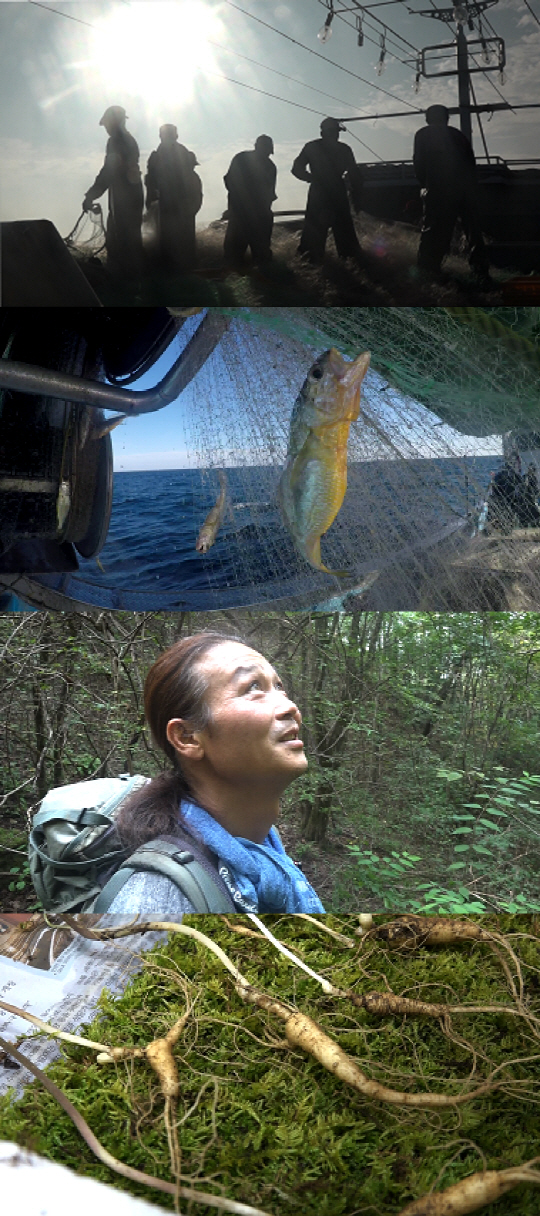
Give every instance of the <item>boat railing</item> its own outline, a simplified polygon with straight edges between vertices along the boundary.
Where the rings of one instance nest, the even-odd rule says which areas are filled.
[[[498,155],[491,155],[489,158],[484,155],[478,155],[476,158],[476,163],[485,167],[523,167],[536,165],[540,165],[540,158],[526,157],[528,158],[505,158]],[[405,169],[413,171],[413,163],[412,159],[388,159],[383,161],[369,162],[361,162],[361,168],[369,170],[382,170],[391,167],[395,169]]]

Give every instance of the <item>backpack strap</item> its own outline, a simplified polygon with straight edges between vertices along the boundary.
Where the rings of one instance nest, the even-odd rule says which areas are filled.
[[[214,878],[206,867],[184,845],[189,842],[157,839],[145,843],[122,864],[105,885],[92,906],[92,911],[98,913],[106,912],[117,894],[133,874],[142,871],[160,874],[170,879],[193,905],[197,912],[221,913],[235,911],[235,906],[217,872]]]

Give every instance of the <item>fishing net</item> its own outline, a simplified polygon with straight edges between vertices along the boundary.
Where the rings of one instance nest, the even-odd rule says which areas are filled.
[[[244,310],[254,326],[269,328],[316,350],[322,341],[334,345],[353,358],[361,348],[372,350],[372,365],[406,400],[392,402],[406,427],[414,400],[423,403],[442,420],[467,435],[478,436],[500,433],[518,425],[540,426],[538,407],[538,388],[540,369],[540,308],[400,308],[396,307],[342,308],[321,308]]]
[[[177,402],[170,406],[178,420],[179,443],[190,455],[190,470],[128,475],[142,479],[122,513],[114,508],[110,536],[101,556],[103,571],[87,561],[77,576],[42,576],[47,590],[103,607],[213,609],[255,604],[311,605],[327,610],[357,606],[386,609],[538,608],[540,601],[540,528],[523,526],[510,514],[502,527],[484,527],[490,476],[502,467],[504,455],[523,468],[540,456],[538,393],[540,310],[536,308],[368,308],[226,309],[230,323],[219,344]],[[333,344],[349,357],[370,349],[372,365],[362,387],[360,417],[351,425],[348,448],[348,486],[343,505],[322,541],[322,559],[329,568],[349,571],[345,579],[314,570],[298,552],[279,514],[275,495],[285,460],[292,407],[314,358]],[[226,469],[230,500],[214,545],[204,557],[194,551],[197,534],[219,491],[217,470]],[[170,350],[171,363],[201,323],[201,314],[187,319]]]
[[[90,210],[82,212],[72,230],[64,240],[67,247],[74,256],[80,260],[95,258],[105,249],[105,230],[102,209],[100,203],[94,203]]]

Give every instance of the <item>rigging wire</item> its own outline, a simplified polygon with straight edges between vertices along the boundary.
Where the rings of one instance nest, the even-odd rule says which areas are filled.
[[[392,57],[405,66],[408,66],[410,60],[404,59],[393,49],[394,45],[393,41],[390,37],[387,42],[387,47],[392,55]],[[380,47],[380,40],[372,37],[366,32],[366,25],[362,24],[362,30],[364,41],[369,43],[378,48]],[[336,12],[336,17],[340,17],[344,24],[356,32],[358,27],[352,24],[352,22],[346,20],[342,13]]]
[[[269,65],[253,59],[249,57],[210,39],[207,39],[208,44],[218,48],[236,56],[282,77],[287,80],[300,85],[323,96],[338,102],[344,106],[350,106],[360,111],[366,112],[365,107],[361,107],[357,106],[353,103],[346,102],[342,99],[317,88],[276,69],[269,66]]]
[[[489,75],[482,68],[482,74],[487,77],[489,83],[503,101],[507,101],[504,95],[498,88]],[[344,24],[353,29],[355,28],[349,20],[342,14],[338,12],[336,16],[341,18]],[[483,129],[479,119],[480,132],[484,146],[485,148],[485,139]],[[469,52],[470,56],[474,63],[478,66],[478,61],[473,52]],[[452,32],[452,23],[445,19],[445,23]],[[399,56],[395,56],[399,61],[406,66],[409,66],[406,61],[399,58]],[[436,5],[435,0],[430,0],[432,8],[436,11]],[[490,26],[493,32],[494,36],[498,36],[492,26]],[[324,0],[318,0],[318,2],[324,4]],[[472,81],[471,84],[471,91],[475,96],[472,87]],[[384,28],[390,29],[389,25]],[[416,55],[420,53],[415,51]],[[398,100],[406,100],[400,98]],[[476,100],[474,100],[474,104],[476,104]],[[407,100],[406,104],[410,104]],[[362,11],[364,11],[363,6],[362,7]],[[374,41],[371,38],[370,41]],[[397,93],[395,97],[398,97]]]
[[[476,117],[485,154],[488,164],[490,161],[490,157],[480,113],[476,112]],[[470,86],[473,103],[476,107],[477,103],[475,90],[472,81],[470,81]]]
[[[364,22],[366,19],[366,14],[374,21],[381,25],[385,31],[390,32],[399,41],[409,48],[413,52],[415,56],[419,54],[419,49],[412,44],[408,40],[385,21],[383,21],[371,12],[370,6],[358,3],[357,8],[358,14],[362,16]],[[334,14],[340,18],[351,28],[355,28],[350,21],[346,21],[343,13],[337,12]],[[326,7],[325,0],[318,0],[319,3]],[[376,45],[380,45],[373,39],[368,39]],[[406,61],[400,59],[400,62],[405,63]],[[357,0],[353,1],[357,4]]]
[[[390,97],[395,103],[396,99],[396,95],[383,88],[379,85],[362,77],[300,42],[296,39],[257,17],[253,14],[242,8],[231,0],[224,0],[228,5],[253,20],[271,30],[292,43],[318,58],[323,60],[324,63],[329,64],[333,66],[372,88]],[[398,99],[403,100],[403,104],[409,105],[411,109],[417,108],[406,99]]]
[[[306,46],[289,35],[243,9],[231,0],[224,0],[229,6],[254,20],[309,53],[342,71],[395,101],[398,100],[416,113],[418,108],[406,98],[401,98],[397,93],[392,93],[378,85],[364,78]],[[319,115],[323,112],[302,104],[269,92],[227,76],[223,74],[205,71],[203,75],[210,75],[263,95],[286,104]],[[265,67],[270,71],[302,87],[309,89],[349,107],[349,104],[336,97],[292,77],[238,52],[230,51],[239,57],[260,67]],[[30,3],[45,10],[76,21],[94,29],[94,25],[43,4],[38,0],[29,0]],[[349,135],[362,145],[368,151],[382,162],[383,158],[353,132],[348,130]],[[502,100],[506,100],[503,94],[497,87],[488,73],[481,69],[482,75],[487,76],[488,82]],[[380,22],[386,30],[391,32],[414,50],[414,46],[384,22]],[[219,43],[209,40],[210,44],[228,52],[228,48]],[[342,14],[336,13],[349,28],[355,28]],[[527,0],[523,0],[530,12],[540,26],[540,22],[529,5]],[[364,17],[366,9],[359,4],[359,10]],[[453,29],[451,23],[447,18],[445,23],[449,29]],[[432,8],[436,10],[435,0],[430,0]],[[366,108],[357,106],[353,108],[366,112]],[[477,64],[474,54],[470,53],[472,61]],[[130,6],[129,0],[122,0],[129,8]],[[484,145],[485,141],[482,128],[480,128]],[[381,21],[372,14],[368,13],[373,19]],[[399,62],[405,64],[405,61],[396,56]],[[495,37],[498,35],[489,23]],[[319,0],[323,4],[325,0]]]
[[[308,111],[315,114],[325,116],[323,111],[314,109],[299,103],[283,98],[251,85],[236,80],[220,73],[211,72],[205,69],[203,73],[206,76],[212,76],[238,85],[247,89],[285,103],[286,104]],[[375,156],[382,161],[384,159],[368,145],[361,140],[358,140],[365,148]]]
[[[36,7],[39,7],[45,10],[70,19],[76,22],[84,25],[90,28],[95,28],[92,24],[85,21],[79,18],[75,17],[71,14],[65,13],[50,7],[39,2],[39,0],[28,0],[29,3]]]
[[[533,10],[528,0],[522,0],[531,15],[538,25],[540,26],[540,20]]]
[[[409,66],[410,60],[406,60],[404,59],[392,49],[392,44],[391,40],[388,40],[388,48],[390,51],[393,58],[404,66]],[[375,47],[380,48],[380,40],[370,37],[365,31],[365,26],[363,26],[364,41],[370,43]],[[343,24],[356,31],[357,27],[353,25],[350,21],[345,20],[341,13],[336,12],[336,17],[341,17]]]

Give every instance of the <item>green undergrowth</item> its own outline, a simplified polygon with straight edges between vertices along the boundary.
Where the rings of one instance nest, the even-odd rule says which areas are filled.
[[[275,1216],[396,1216],[406,1204],[435,1186],[440,1190],[483,1168],[502,1169],[521,1164],[539,1153],[540,1044],[521,1019],[499,1012],[452,1017],[452,1038],[446,1037],[438,1020],[407,1016],[375,1017],[344,1000],[324,994],[318,984],[277,953],[268,940],[237,935],[217,916],[190,916],[184,921],[215,939],[251,983],[306,1012],[353,1057],[369,1077],[393,1089],[455,1094],[480,1084],[495,1066],[509,1062],[499,1075],[506,1087],[459,1107],[433,1111],[411,1110],[367,1099],[339,1081],[310,1056],[285,1046],[283,1022],[242,1002],[220,960],[196,942],[177,935],[147,955],[144,970],[131,981],[121,999],[103,993],[96,1018],[81,1034],[109,1045],[143,1045],[165,1034],[186,1007],[178,977],[185,976],[196,1007],[174,1051],[182,1084],[178,1110],[183,1182],[260,1207]],[[484,944],[465,941],[450,947],[399,951],[357,936],[352,950],[295,916],[264,916],[265,923],[313,969],[340,988],[362,992],[379,991],[456,1004],[513,1003],[500,959]],[[159,1085],[145,1059],[100,1066],[89,1049],[63,1044],[62,1059],[48,1070],[110,1152],[139,1170],[171,1180]],[[165,1209],[174,1210],[173,1199],[119,1177],[97,1161],[53,1099],[36,1082],[20,1101],[0,1099],[0,1137],[14,1140],[78,1171],[146,1198]],[[540,1015],[540,917],[499,915],[467,918],[508,936],[521,961],[529,1009]],[[522,1185],[483,1210],[487,1216],[538,1216],[539,1189]],[[357,918],[328,916],[325,923],[353,937]],[[208,1216],[216,1210],[193,1204],[191,1212]]]

